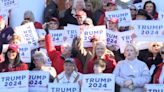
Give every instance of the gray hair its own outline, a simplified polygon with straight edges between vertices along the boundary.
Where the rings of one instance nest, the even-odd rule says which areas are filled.
[[[44,52],[40,51],[35,51],[34,55],[33,53],[33,58],[43,58],[44,60],[44,64],[48,59],[48,58],[46,54]]]
[[[24,18],[29,17],[31,22],[35,22],[33,21],[35,20],[33,12],[29,10],[27,10],[26,12],[25,10],[24,17]]]

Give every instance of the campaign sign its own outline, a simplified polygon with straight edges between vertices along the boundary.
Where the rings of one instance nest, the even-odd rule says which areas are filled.
[[[23,43],[26,43],[30,45],[32,50],[33,49],[34,49],[38,47],[38,36],[35,29],[34,25],[31,21],[31,23],[27,23],[27,24],[14,28],[16,29],[15,33],[16,31],[16,34],[20,35],[21,39],[22,44]]]
[[[65,33],[65,41],[71,43],[72,43],[73,39],[76,37],[80,35],[80,26],[68,24],[67,27],[64,27]]]
[[[45,37],[46,33],[44,29],[36,29],[36,33],[37,32],[39,38]]]
[[[48,92],[80,92],[80,89],[79,84],[75,83],[65,83],[67,84],[63,83],[49,83],[48,88]],[[87,90],[87,92],[88,92],[88,91]]]
[[[31,50],[29,46],[27,45],[29,44],[20,44],[19,47],[19,51],[20,55],[19,53],[20,57],[20,60],[21,58],[22,62],[26,63],[30,63],[31,61]]]
[[[63,39],[64,35],[64,30],[51,30],[49,31],[52,36],[53,44],[57,46],[60,45],[62,45],[64,41]]]
[[[122,10],[111,11],[105,12],[105,15],[108,20],[110,20],[112,18],[118,18],[119,22],[119,26],[130,26],[131,24],[132,19],[131,14],[129,9],[120,9]]]
[[[134,4],[137,9],[140,10],[138,9],[143,9],[143,3],[141,2],[142,3],[138,3]]]
[[[110,46],[114,45],[118,45],[118,36],[119,32],[114,32],[111,30],[106,29],[106,35],[107,45]]]
[[[29,71],[14,71],[16,72],[12,72],[0,73],[0,91],[3,92],[28,92],[28,85],[29,75]]]
[[[114,88],[115,90],[115,78],[113,74],[87,74],[83,76],[83,78],[81,92],[87,92],[85,91],[90,92],[115,92]]]
[[[94,37],[98,38],[97,39],[106,43],[106,30],[105,26],[96,26],[91,28],[85,29],[84,30],[84,47],[91,47],[92,45],[93,44],[89,41]]]
[[[146,91],[144,92],[164,92],[164,84],[146,84],[145,87]]]
[[[135,32],[137,36],[136,40],[139,41],[157,41],[162,42],[160,41],[164,42],[163,35],[164,37],[164,25],[163,21],[155,20],[146,20],[148,21],[142,20],[136,20],[132,22]]]
[[[0,0],[0,8],[7,9],[11,9],[17,6],[18,6],[18,1],[20,0]]]
[[[158,19],[160,20],[164,20],[164,12],[159,12],[158,15]]]
[[[51,75],[47,72],[41,71],[30,71],[29,74],[30,74],[29,79],[29,91],[32,92],[47,92],[48,90],[49,76]]]
[[[132,40],[132,36],[134,33],[135,32],[131,30],[127,30],[129,31],[121,32],[119,33],[118,38],[119,39],[118,42],[120,49],[121,53],[123,53],[125,48],[127,44],[132,44],[133,42],[132,43],[133,38]]]

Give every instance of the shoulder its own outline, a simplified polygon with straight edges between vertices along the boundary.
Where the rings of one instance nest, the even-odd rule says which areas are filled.
[[[65,72],[61,72],[57,77],[59,80],[63,78],[65,76]]]

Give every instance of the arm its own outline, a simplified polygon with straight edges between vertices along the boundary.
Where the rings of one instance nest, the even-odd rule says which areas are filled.
[[[142,71],[141,76],[134,78],[132,78],[133,84],[135,87],[143,87],[147,82],[148,84],[151,78],[149,70],[146,64],[144,63],[141,67],[142,70],[141,73]]]
[[[124,78],[120,76],[120,71],[121,73],[120,69],[121,71],[120,67],[120,63],[118,63],[115,68],[113,72],[114,75],[115,73],[115,78],[116,84],[117,84],[122,87],[124,86],[124,83],[125,79]]]

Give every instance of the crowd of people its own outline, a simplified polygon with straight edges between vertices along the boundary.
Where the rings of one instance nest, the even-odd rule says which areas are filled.
[[[132,20],[158,20],[158,12],[155,3],[151,1],[146,1],[143,6],[143,9],[137,9],[134,3],[142,2],[139,0],[132,0],[133,2],[129,5],[123,7],[116,2],[110,0],[107,2],[102,2],[106,0],[65,0],[65,10],[61,11],[58,10],[57,0],[47,0],[47,1],[43,16],[44,23],[43,24],[39,22],[35,21],[33,12],[29,10],[24,13],[24,19],[20,25],[24,25],[28,23],[33,22],[36,29],[44,29],[46,33],[45,37],[40,37],[38,43],[39,43],[39,47],[31,51],[32,58],[31,59],[31,63],[25,63],[20,59],[19,50],[19,45],[21,44],[21,40],[20,36],[14,33],[14,29],[9,26],[6,22],[2,16],[0,16],[0,72],[8,72],[26,70],[36,71],[40,70],[49,72],[50,76],[50,82],[57,83],[78,83],[82,86],[82,78],[83,74],[89,74],[93,73],[98,74],[107,73],[111,73],[115,75],[116,87],[116,91],[121,92],[144,92],[144,84],[164,84],[164,42],[149,42],[149,46],[147,49],[139,50],[137,48],[134,44],[128,44],[126,45],[123,55],[120,51],[120,47],[112,44],[107,46],[106,44],[94,36],[90,40],[92,43],[92,47],[84,48],[84,28],[90,28],[99,25],[106,25],[106,29],[112,30],[114,32],[124,32],[133,28],[129,26],[123,27],[118,27],[119,21],[117,17],[108,20],[105,16],[105,12],[118,10],[125,9],[130,9]],[[52,30],[62,29],[68,24],[73,24],[81,27],[80,28],[81,36],[75,37],[72,44],[68,43],[64,43],[60,46],[53,46],[52,36],[48,30]],[[4,44],[9,44],[8,48],[6,52],[2,52]]]

